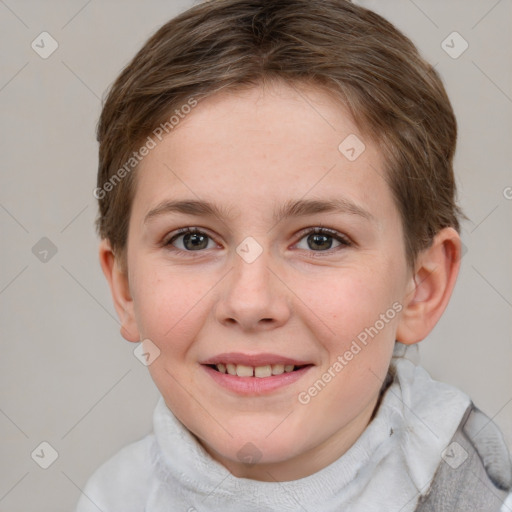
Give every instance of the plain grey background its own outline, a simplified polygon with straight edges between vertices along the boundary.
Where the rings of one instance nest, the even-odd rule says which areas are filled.
[[[123,446],[149,433],[158,393],[145,368],[132,354],[136,345],[124,341],[97,258],[97,240],[93,225],[96,214],[94,190],[97,159],[95,128],[105,90],[148,37],[169,18],[194,4],[191,0],[113,1],[89,0],[0,0],[0,75],[1,143],[0,224],[2,231],[0,275],[1,341],[2,345],[0,400],[0,512],[52,512],[72,510],[89,475]],[[512,2],[508,0],[368,0],[358,2],[386,16],[409,36],[442,75],[458,118],[460,132],[456,163],[460,202],[470,220],[464,223],[463,240],[466,248],[458,283],[447,313],[421,347],[423,364],[434,377],[463,389],[500,427],[512,448],[512,259],[512,175],[510,165],[512,158],[512,31]],[[59,456],[47,470],[40,467],[54,452],[41,442],[48,442]],[[39,55],[50,50],[53,43],[43,32],[47,31],[59,46],[47,59]]]

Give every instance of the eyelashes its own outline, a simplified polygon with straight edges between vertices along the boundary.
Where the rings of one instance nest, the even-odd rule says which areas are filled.
[[[298,240],[293,247],[299,246],[304,239],[305,241],[305,246],[298,248],[302,251],[313,253],[315,257],[322,255],[332,255],[333,253],[353,245],[352,241],[348,236],[333,229],[324,227],[316,227],[303,230],[298,234]],[[206,250],[212,249],[219,246],[212,237],[207,232],[196,227],[188,227],[179,229],[170,235],[163,243],[164,247],[170,251],[179,255],[183,255],[194,257],[203,255]],[[333,241],[337,244],[333,248]]]
[[[314,245],[319,245],[327,239],[331,239],[337,241],[339,244],[334,250],[340,247],[347,247],[352,245],[350,239],[345,235],[333,229],[322,227],[316,227],[312,229],[310,228],[302,232],[301,231],[299,242],[306,238],[308,244],[311,239]],[[330,245],[327,249],[322,249],[318,251],[312,251],[315,252],[327,252],[332,251],[332,244],[327,244]],[[307,248],[312,249],[312,246]]]
[[[166,247],[173,248],[174,246],[174,242],[180,238],[183,238],[183,242],[186,243],[190,242],[195,249],[189,250],[185,247],[184,249],[176,248],[178,251],[185,252],[201,252],[201,249],[205,249],[208,248],[208,240],[214,240],[208,234],[202,231],[197,228],[181,228],[165,243]],[[204,246],[206,241],[206,248]]]

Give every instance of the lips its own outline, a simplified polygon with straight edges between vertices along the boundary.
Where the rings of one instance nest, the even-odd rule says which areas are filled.
[[[274,354],[252,354],[230,353],[224,353],[205,360],[201,364],[206,365],[215,370],[223,374],[228,374],[234,376],[250,378],[250,377],[263,378],[285,374],[313,365],[310,362],[297,360]]]
[[[217,369],[217,365],[213,364],[204,364],[200,365],[204,370],[206,375],[221,388],[232,394],[240,396],[267,396],[275,392],[283,391],[292,386],[305,376],[314,368],[314,364],[308,364],[303,366],[293,365],[293,370],[288,372],[284,371],[284,365],[280,365],[283,367],[283,373],[268,376],[268,368],[262,371],[261,368],[269,366],[273,369],[274,365],[262,365],[254,367],[248,366],[240,372],[240,367],[246,365],[235,365],[232,363],[226,363],[226,373],[223,373]],[[235,371],[247,376],[234,375],[227,373],[227,364],[235,366]],[[219,366],[224,363],[218,363]]]

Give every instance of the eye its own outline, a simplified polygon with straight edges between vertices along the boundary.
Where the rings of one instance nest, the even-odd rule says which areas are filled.
[[[187,252],[200,251],[204,249],[210,249],[215,247],[216,245],[209,235],[195,228],[182,228],[165,243],[165,246],[172,246],[180,251]]]
[[[297,245],[297,248],[307,250],[311,250],[317,252],[325,252],[333,249],[333,243],[335,243],[334,250],[341,247],[346,247],[351,245],[350,240],[344,235],[334,230],[326,228],[317,227],[302,234],[301,240]]]

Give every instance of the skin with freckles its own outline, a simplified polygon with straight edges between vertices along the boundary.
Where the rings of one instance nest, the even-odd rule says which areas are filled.
[[[370,422],[390,361],[395,340],[413,344],[427,336],[446,307],[458,271],[460,243],[457,233],[449,227],[440,232],[429,249],[421,253],[413,270],[407,267],[402,222],[390,189],[383,177],[383,162],[377,146],[359,130],[342,105],[322,90],[279,83],[217,94],[203,101],[143,160],[137,171],[136,190],[131,214],[126,255],[126,271],[104,240],[100,248],[100,262],[109,281],[125,339],[135,342],[148,338],[160,349],[160,355],[148,368],[168,407],[197,438],[209,454],[237,476],[268,481],[282,481],[303,478],[331,464],[349,449]],[[313,366],[299,380],[266,394],[240,395],[217,384],[200,362],[227,351],[248,354],[270,353],[310,362]],[[298,400],[299,393],[306,391],[346,352],[357,335],[372,325],[397,302],[403,307],[307,405]],[[355,161],[349,161],[337,148],[349,134],[356,134],[367,148]],[[246,237],[253,237],[263,252],[249,264],[236,251]],[[255,465],[241,462],[239,451],[250,442],[261,457]],[[199,207],[171,208],[171,201],[194,201],[216,205],[215,213]],[[316,208],[301,208],[279,216],[295,201],[315,201]],[[338,201],[338,209],[322,210],[318,202]]]

